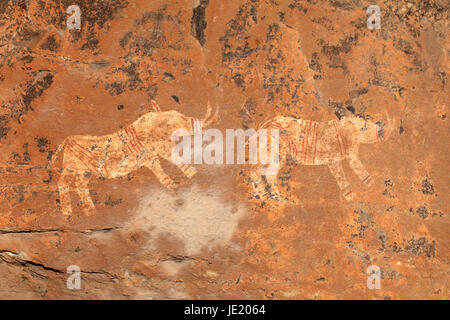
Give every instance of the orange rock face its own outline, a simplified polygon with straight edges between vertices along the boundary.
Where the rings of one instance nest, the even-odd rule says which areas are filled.
[[[449,148],[448,103],[449,1],[384,1],[380,6],[379,26],[369,29],[367,8],[375,2],[358,0],[247,0],[231,1],[209,0],[91,0],[3,0],[0,4],[0,293],[2,299],[399,299],[448,299],[449,243],[448,192]],[[226,136],[227,129],[278,130],[280,162],[273,174],[262,173],[260,164],[175,163],[170,155],[176,143],[171,138],[175,129],[185,129],[194,138],[212,128]],[[204,128],[198,128],[196,120],[203,120]]]

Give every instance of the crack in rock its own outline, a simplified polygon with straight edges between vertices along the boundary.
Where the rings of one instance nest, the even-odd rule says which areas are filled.
[[[47,266],[41,263],[36,262],[26,259],[21,258],[21,255],[22,254],[6,250],[0,250],[0,259],[6,263],[13,265],[27,267],[37,267],[41,269],[55,273],[62,274],[68,274],[65,270],[58,269],[53,267]],[[96,274],[105,276],[111,279],[116,279],[117,277],[105,271],[101,270],[99,271],[80,271],[81,274]]]
[[[67,233],[69,232],[86,234],[95,233],[105,233],[113,231],[120,229],[120,227],[104,227],[106,228],[91,229],[81,230],[59,229],[44,229],[38,230],[40,229],[32,230],[34,229],[12,230],[1,230],[0,228],[0,235],[3,234],[22,234],[43,233],[47,233],[58,232]]]

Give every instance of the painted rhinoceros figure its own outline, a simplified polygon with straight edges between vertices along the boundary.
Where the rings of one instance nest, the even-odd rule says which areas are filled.
[[[353,192],[343,170],[342,161],[347,160],[352,169],[365,185],[373,184],[373,178],[367,171],[359,159],[358,153],[360,144],[369,144],[379,142],[385,139],[392,124],[389,118],[387,127],[383,122],[376,122],[353,115],[343,117],[339,120],[333,120],[324,123],[288,117],[279,116],[265,122],[257,134],[275,129],[279,129],[279,158],[271,162],[264,170],[270,174],[259,174],[261,168],[252,172],[252,176],[255,188],[266,183],[272,196],[277,199],[281,199],[277,182],[277,176],[280,166],[290,163],[302,165],[327,165],[343,193],[344,198],[348,201],[352,200],[354,196]]]
[[[79,135],[69,136],[60,144],[51,161],[52,166],[56,163],[57,159],[62,158],[61,173],[58,183],[58,188],[61,208],[63,215],[71,215],[72,211],[70,192],[73,190],[77,192],[85,208],[85,213],[89,215],[95,212],[95,207],[90,195],[88,187],[90,177],[96,175],[106,179],[110,179],[126,175],[142,167],[147,167],[153,172],[162,185],[169,189],[174,189],[176,186],[174,182],[163,170],[160,163],[160,158],[171,161],[172,150],[176,144],[171,139],[171,135],[174,131],[182,129],[192,135],[202,128],[201,122],[205,127],[214,121],[217,115],[217,111],[213,116],[209,102],[205,118],[201,120],[186,116],[176,111],[168,111],[162,112],[156,102],[152,101],[154,112],[149,112],[143,115],[130,125],[110,134],[101,136]],[[186,164],[175,163],[186,177],[190,178],[196,174],[196,169]]]

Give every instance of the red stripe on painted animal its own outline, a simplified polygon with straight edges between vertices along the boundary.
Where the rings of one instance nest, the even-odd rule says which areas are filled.
[[[184,169],[183,170],[184,174],[185,173],[190,170],[190,167],[189,166]]]
[[[141,152],[143,148],[144,150],[144,146],[140,140],[135,128],[133,127],[135,126],[130,126],[130,128],[135,139],[135,140],[140,148],[140,150]]]
[[[306,141],[306,149],[304,153],[304,162],[306,163],[307,158],[308,154],[309,141],[308,141],[310,133],[311,125],[311,121],[308,121],[308,126],[305,137],[304,138]]]
[[[318,130],[318,125],[319,127],[318,123],[315,123],[315,130],[314,147],[313,158],[312,163],[315,163],[315,160],[317,148],[317,144]]]
[[[274,129],[279,129],[281,128],[279,123],[275,120],[271,119],[273,120],[270,120],[263,124],[262,128],[267,129],[271,129],[276,128]]]
[[[139,149],[134,141],[134,139],[132,135],[131,130],[129,128],[125,128],[126,134],[127,134],[128,142],[130,146],[130,148],[132,148],[135,154],[135,157],[137,157],[140,153]]]
[[[117,134],[123,145],[124,145],[128,152],[130,154],[134,157],[136,157],[136,155],[133,151],[128,144],[127,140],[126,142],[125,140],[118,132]],[[122,134],[123,136],[123,133]]]
[[[289,127],[290,125],[283,127],[281,123],[273,119],[267,121],[262,125],[260,130],[263,129],[276,129],[283,130]]]
[[[128,141],[131,147],[133,148],[137,155],[139,155],[139,148],[138,148],[133,140],[133,137],[131,132],[128,126],[126,129],[125,127],[125,131],[127,135]]]
[[[343,155],[343,152],[340,140],[339,129],[338,131],[337,125],[335,120],[332,121],[334,122],[332,122],[335,128],[336,133],[336,137],[338,142],[341,155]]]
[[[77,147],[86,157],[89,161],[90,162],[92,162],[95,167],[98,161],[98,158],[93,154],[89,151],[83,148],[79,145],[77,145]]]
[[[79,152],[75,150],[69,145],[68,144],[67,148],[69,151],[70,152],[89,170],[91,170],[93,169],[92,166],[88,165],[83,159],[83,155],[79,153]],[[95,166],[94,169],[95,171]]]
[[[295,142],[291,140],[289,140],[289,152],[292,156],[296,157],[297,155],[297,147],[295,146]]]
[[[336,122],[336,125],[338,129],[339,138],[340,138],[342,145],[344,154],[347,154],[347,150],[346,141],[343,139],[341,131],[341,127],[339,122]]]
[[[372,178],[369,174],[363,181],[363,183],[367,184],[370,183],[370,182]]]
[[[275,121],[272,119],[270,120],[269,120],[262,124],[264,125],[261,126],[262,130],[263,128],[267,128],[267,126],[271,124],[271,123]]]
[[[340,125],[339,128],[339,133],[340,137],[343,147],[344,154],[347,154],[347,143],[345,139],[343,137],[340,129]]]
[[[127,149],[129,154],[131,154],[135,159],[137,156],[133,150],[127,142],[124,143],[124,144]]]
[[[310,153],[312,158],[312,155],[313,142],[314,136],[314,125],[312,121],[311,120],[309,125],[308,132],[308,147],[307,160]],[[309,141],[311,142],[309,145]],[[311,138],[311,139],[309,138],[310,136]]]
[[[85,154],[81,153],[80,152],[80,156],[77,158],[84,163],[87,168],[91,170],[97,171],[97,162],[86,156]],[[85,160],[87,163],[84,162]],[[77,152],[79,152],[78,150]]]
[[[153,100],[151,102],[153,107],[156,112],[161,112],[161,110],[158,104]]]
[[[84,147],[77,143],[78,142],[73,142],[76,148],[77,148],[91,160],[93,161],[97,161],[98,160],[96,156],[91,152]]]
[[[73,141],[68,141],[67,145],[70,151],[74,154],[76,153],[76,157],[79,158],[83,158],[87,160],[91,160],[90,159],[86,157],[86,155],[77,148]]]
[[[305,137],[303,132],[305,127],[307,126],[303,123],[303,122],[302,120],[300,135],[302,135],[302,145],[300,153],[300,155],[303,155],[304,151]]]
[[[290,123],[283,127],[282,123],[278,122],[279,121],[275,121],[271,124],[273,129],[274,128],[281,130],[285,130],[290,127],[291,127],[292,123]]]

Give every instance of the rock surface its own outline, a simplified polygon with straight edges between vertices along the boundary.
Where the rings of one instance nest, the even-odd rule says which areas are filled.
[[[91,0],[1,0],[0,13],[0,298],[5,299],[366,299],[448,299],[449,244],[448,193],[449,148],[448,101],[449,4],[446,0],[410,1],[384,1],[381,5],[381,29],[368,30],[366,9],[373,1],[353,0],[177,0]],[[326,123],[354,115],[369,122],[393,120],[388,140],[359,146],[359,158],[373,178],[373,185],[366,186],[344,160],[343,167],[355,197],[347,202],[331,172],[325,165],[294,165],[281,168],[278,175],[279,198],[268,185],[261,196],[256,193],[250,165],[192,165],[197,172],[190,180],[168,159],[160,159],[163,168],[178,188],[169,191],[146,166],[109,179],[86,171],[90,178],[86,193],[96,208],[87,215],[85,203],[76,192],[70,192],[71,215],[64,212],[58,183],[63,172],[64,161],[49,165],[57,150],[70,136],[101,136],[116,133],[155,109],[150,101],[155,100],[163,112],[174,110],[188,117],[203,118],[208,101],[218,112],[217,129],[259,128],[272,117],[283,116]],[[74,265],[81,269],[81,289],[69,290],[66,285],[68,267]],[[373,264],[381,269],[381,289],[369,290],[367,268]],[[66,22],[73,13],[65,12],[70,5],[80,6],[81,29],[68,29]]]

